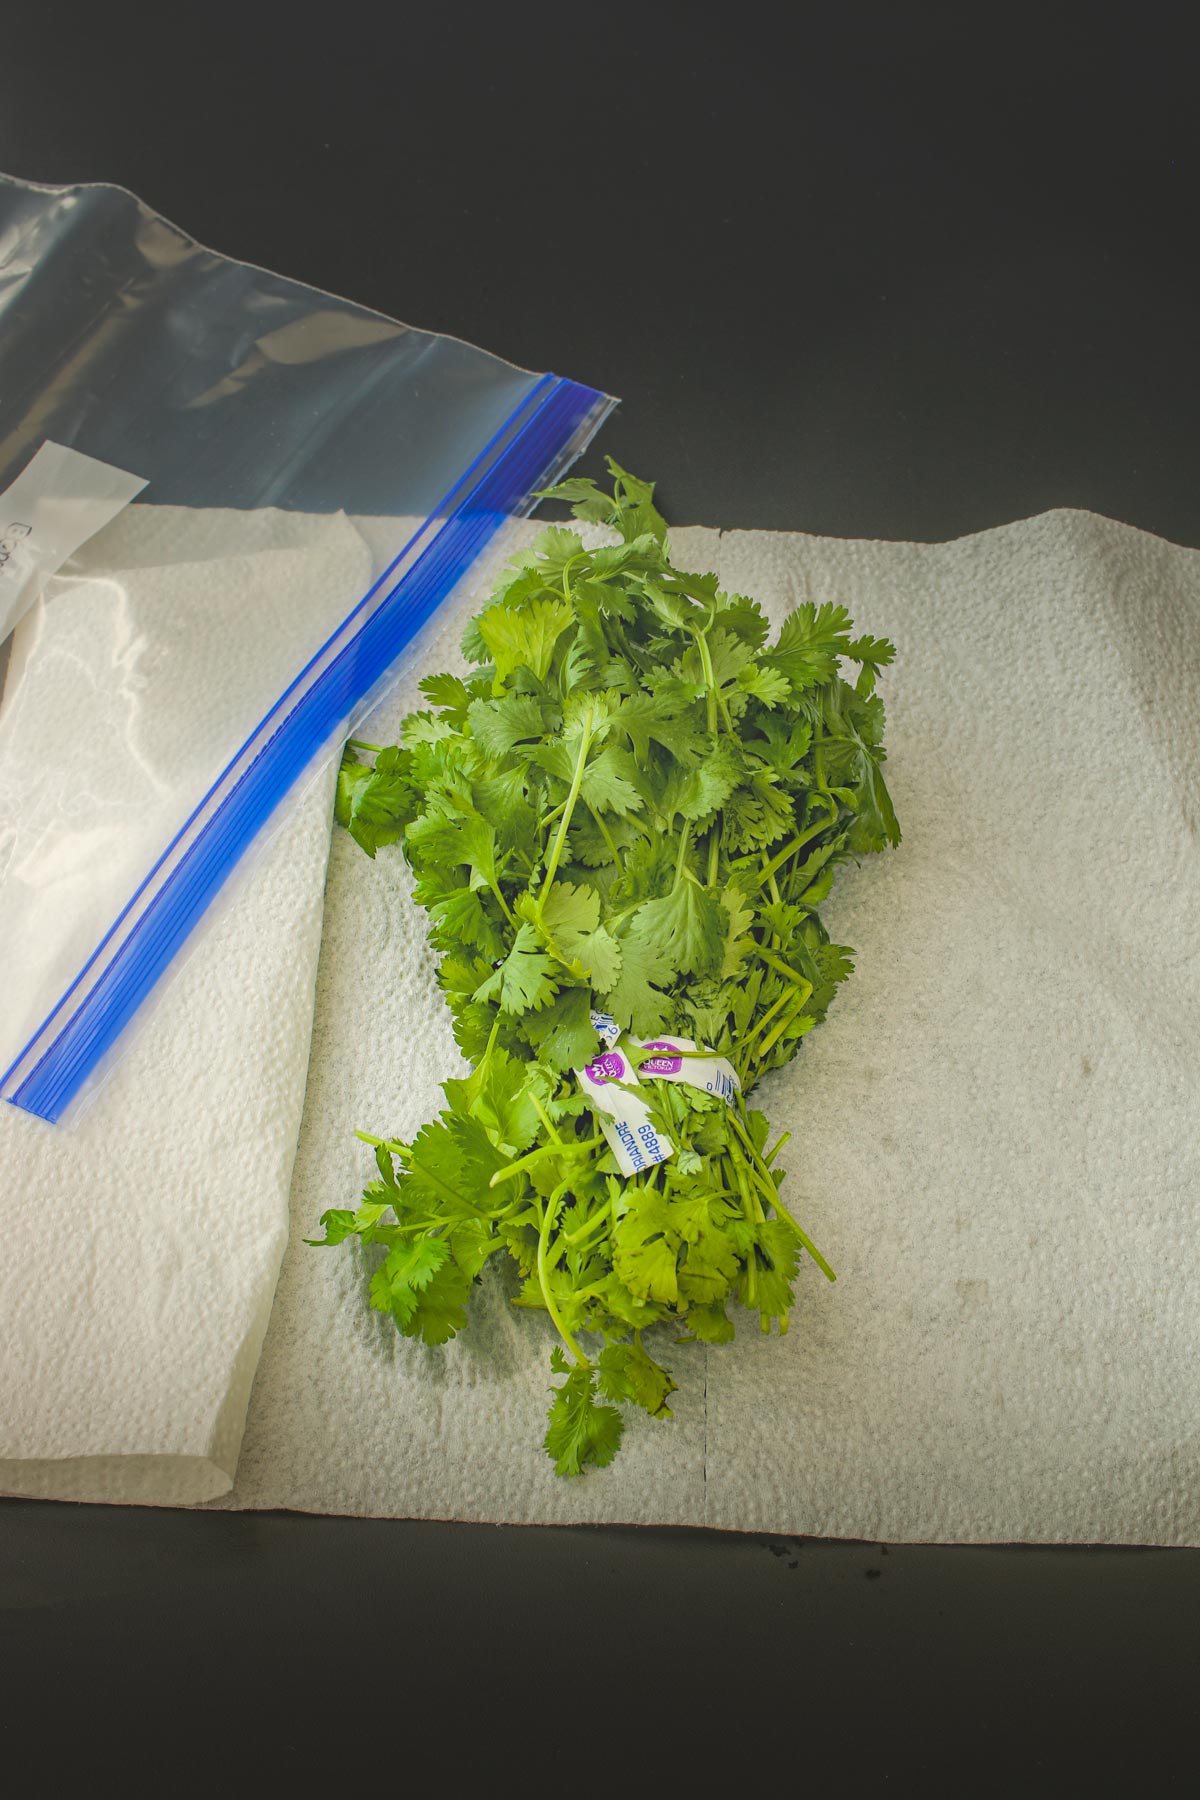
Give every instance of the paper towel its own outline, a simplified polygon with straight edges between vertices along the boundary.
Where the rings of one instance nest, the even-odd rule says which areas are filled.
[[[305,1248],[321,1209],[352,1203],[370,1164],[349,1127],[408,1135],[437,1107],[437,1082],[460,1069],[400,854],[384,850],[373,866],[339,833],[331,859],[309,1087],[292,1195],[293,1232],[253,1394],[236,1489],[221,1505],[513,1521],[630,1520],[904,1540],[1200,1543],[1198,1071],[1200,556],[1089,514],[1058,512],[946,545],[866,543],[767,533],[673,532],[677,558],[763,600],[776,624],[799,599],[845,601],[859,629],[895,636],[901,656],[887,676],[891,784],[906,835],[900,850],[842,870],[824,916],[837,939],[857,945],[859,970],[794,1064],[759,1089],[775,1130],[790,1129],[788,1195],[841,1276],[833,1288],[807,1267],[788,1337],[764,1339],[747,1319],[732,1347],[674,1350],[678,1419],[669,1425],[632,1416],[618,1461],[573,1483],[557,1481],[540,1452],[550,1331],[536,1315],[512,1315],[501,1270],[491,1268],[467,1333],[439,1351],[408,1343],[365,1307],[366,1273],[349,1252]],[[386,742],[412,689],[363,735]]]
[[[8,1105],[0,1105],[0,1209],[6,1240],[0,1267],[0,1490],[81,1498],[191,1501],[227,1490],[236,1462],[245,1408],[287,1231],[287,1198],[304,1092],[334,765],[288,803],[287,827],[233,883],[198,934],[191,957],[149,1010],[104,1089],[74,1129],[52,1128]],[[371,555],[346,519],[134,507],[100,536],[16,635],[0,725],[9,840],[36,859],[40,827],[62,793],[136,791],[143,828],[128,830],[143,855],[161,847],[162,811],[202,775],[215,709],[266,707],[264,665],[277,667],[280,644],[298,659],[370,585]],[[41,936],[31,942],[28,917],[6,927],[6,1020],[29,1001],[22,984],[77,967],[96,888],[113,911],[130,889],[119,841],[109,867],[90,862],[80,883],[48,893]],[[184,671],[173,698],[140,677],[152,642]],[[120,632],[129,652],[113,666],[104,662]],[[111,730],[114,705],[128,708],[128,730]]]
[[[833,933],[859,949],[857,975],[792,1069],[764,1082],[761,1099],[777,1125],[793,1129],[791,1199],[840,1272],[836,1289],[806,1282],[786,1341],[747,1338],[709,1379],[706,1518],[713,1525],[892,1539],[1200,1544],[1200,1138],[1200,854],[1200,555],[1098,517],[1065,510],[945,546],[909,547],[733,533],[721,540],[722,579],[763,596],[776,616],[802,598],[845,598],[860,629],[893,632],[902,654],[888,681],[890,777],[906,836],[900,851],[840,875],[827,915]]]

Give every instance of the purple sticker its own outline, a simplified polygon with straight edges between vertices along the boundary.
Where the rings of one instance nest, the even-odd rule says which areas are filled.
[[[585,1073],[594,1084],[601,1085],[608,1080],[621,1080],[626,1074],[625,1060],[620,1053],[610,1051],[605,1053],[586,1066]]]
[[[667,1056],[652,1057],[639,1063],[639,1067],[642,1074],[659,1075],[676,1075],[681,1072],[683,1060],[678,1051],[677,1046],[667,1041],[659,1041],[648,1041],[642,1048],[646,1050],[662,1050],[675,1053]]]

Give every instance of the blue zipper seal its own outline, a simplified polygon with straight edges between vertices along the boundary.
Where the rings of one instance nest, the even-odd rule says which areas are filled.
[[[285,691],[220,776],[144,880],[75,979],[0,1081],[0,1097],[54,1124],[62,1118],[180,949],[246,850],[298,778],[370,694],[387,670],[507,521],[529,512],[535,489],[552,483],[579,454],[616,404],[607,395],[549,374],[541,379],[475,459],[420,530]]]

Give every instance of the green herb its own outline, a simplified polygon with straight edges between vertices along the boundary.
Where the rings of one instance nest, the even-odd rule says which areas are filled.
[[[614,494],[575,478],[551,490],[583,519],[615,527],[621,541],[588,551],[576,531],[551,526],[509,570],[463,640],[471,676],[435,675],[420,684],[429,706],[405,719],[398,747],[350,746],[338,781],[337,817],[368,854],[402,843],[440,960],[439,977],[471,1075],[445,1082],[446,1109],[409,1143],[374,1139],[378,1173],[357,1209],[326,1212],[324,1245],[355,1237],[382,1249],[369,1297],[406,1335],[439,1345],[465,1326],[472,1286],[498,1252],[517,1267],[516,1305],[546,1312],[558,1334],[546,1448],[562,1476],[609,1463],[620,1445],[625,1404],[668,1419],[675,1381],[657,1359],[667,1341],[721,1344],[734,1336],[733,1305],[785,1330],[802,1255],[834,1275],[779,1194],[783,1180],[764,1115],[745,1102],[760,1077],[793,1057],[852,969],[851,951],[830,942],[817,914],[839,864],[900,841],[882,770],[884,715],[875,678],[895,653],[887,640],[858,636],[840,604],[799,605],[773,642],[759,606],[671,563],[652,488],[613,465]],[[643,1040],[669,1030],[729,1059],[743,1084],[734,1100],[644,1074],[638,1091],[675,1154],[625,1180],[574,1071],[597,1056],[594,1005]],[[817,1176],[819,1131],[813,1127],[810,1172]]]

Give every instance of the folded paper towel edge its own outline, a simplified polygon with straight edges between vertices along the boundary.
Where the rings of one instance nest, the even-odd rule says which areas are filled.
[[[300,1139],[312,1047],[320,948],[324,925],[324,891],[332,842],[333,804],[339,763],[331,758],[323,769],[314,770],[305,787],[305,798],[315,789],[323,794],[325,814],[329,828],[325,835],[325,853],[321,860],[321,886],[310,909],[309,928],[316,940],[313,947],[304,1030],[308,1046],[303,1080],[293,1100],[294,1126],[288,1137],[290,1148],[286,1169],[280,1171],[281,1206],[273,1234],[272,1255],[274,1270],[269,1289],[265,1289],[247,1328],[235,1364],[236,1378],[229,1383],[214,1420],[207,1459],[224,1478],[224,1485],[198,1498],[214,1499],[233,1490],[246,1426],[251,1396],[291,1233],[290,1196]],[[267,842],[274,842],[276,833],[272,830]]]
[[[90,1456],[49,1459],[0,1461],[0,1493],[4,1498],[69,1501],[78,1503],[159,1506],[190,1506],[216,1500],[232,1491],[234,1477],[209,1455],[149,1454]]]
[[[1187,1531],[1083,1536],[1077,1531],[1023,1534],[999,1527],[983,1527],[973,1536],[952,1536],[942,1528],[904,1533],[881,1531],[870,1534],[785,1523],[774,1528],[710,1518],[681,1518],[678,1509],[629,1509],[618,1516],[602,1509],[584,1510],[567,1518],[531,1517],[502,1509],[483,1511],[447,1504],[408,1508],[402,1512],[363,1507],[346,1501],[311,1504],[295,1496],[240,1505],[230,1489],[202,1500],[167,1503],[202,1512],[284,1512],[305,1517],[489,1526],[542,1532],[583,1528],[619,1529],[629,1527],[691,1531],[745,1538],[792,1538],[818,1542],[876,1546],[920,1546],[958,1548],[1011,1546],[1081,1548],[1196,1548],[1195,1536]]]
[[[893,548],[909,545],[922,549],[942,548],[987,538],[1029,525],[1055,520],[1087,521],[1139,538],[1147,545],[1200,556],[1200,547],[1167,537],[1153,530],[1087,507],[1059,506],[1045,509],[942,538],[914,539],[824,532],[795,527],[764,528],[751,526],[705,527],[697,525],[669,527],[668,536],[684,530],[715,529],[721,538],[751,535],[762,538],[811,540],[815,542],[877,546]]]

